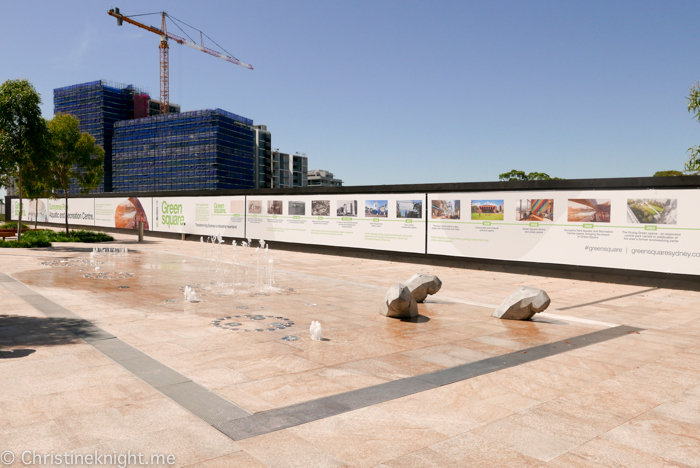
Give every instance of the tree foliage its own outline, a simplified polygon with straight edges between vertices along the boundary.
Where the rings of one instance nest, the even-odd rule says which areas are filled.
[[[95,139],[87,133],[81,133],[79,129],[79,122],[77,118],[68,114],[57,113],[48,125],[55,154],[52,166],[51,177],[48,185],[56,192],[61,191],[65,199],[66,221],[66,231],[68,235],[68,193],[73,182],[76,181],[80,187],[80,193],[87,193],[98,186],[103,176],[104,149],[95,144]]]
[[[688,160],[685,164],[684,168],[686,172],[692,174],[696,174],[700,173],[700,146],[696,145],[688,149],[687,153],[689,154]]]
[[[669,170],[665,171],[658,171],[652,175],[654,176],[652,177],[663,177],[676,176],[680,176],[684,175],[684,173],[680,171],[674,170]]]
[[[692,118],[697,119],[700,123],[700,83],[695,82],[691,88],[687,101],[688,112],[693,114]],[[697,145],[688,149],[687,152],[689,156],[685,166],[685,172],[693,174],[697,174],[700,173],[700,147]]]
[[[41,115],[40,105],[41,99],[39,94],[28,80],[7,80],[0,87],[0,185],[9,185],[9,178],[14,179],[17,183],[20,200],[18,239],[21,241],[22,198],[25,194],[25,181],[37,180],[32,175],[33,169],[46,167],[49,163],[51,154],[46,122]]]
[[[545,173],[536,172],[526,173],[524,171],[514,170],[509,171],[511,172],[504,173],[499,175],[499,181],[517,181],[540,180],[561,180],[561,178],[556,177],[552,177]]]

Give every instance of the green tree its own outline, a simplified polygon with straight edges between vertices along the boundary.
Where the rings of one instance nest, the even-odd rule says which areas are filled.
[[[504,173],[499,175],[499,181],[522,181],[529,180],[527,175],[524,171],[512,170],[510,172]]]
[[[550,177],[547,173],[532,172],[527,175],[524,171],[512,170],[510,172],[504,173],[499,175],[499,181],[516,181],[539,180],[561,180],[561,178],[555,177]]]
[[[693,118],[698,120],[700,123],[700,83],[696,82],[691,88],[690,93],[687,99],[688,103],[688,112],[693,113]],[[689,157],[685,165],[685,172],[693,174],[697,174],[700,173],[700,146],[696,145],[687,150]]]
[[[104,173],[103,169],[104,151],[101,147],[95,144],[95,139],[87,133],[80,133],[78,119],[72,115],[59,113],[55,115],[48,125],[55,153],[52,169],[51,189],[55,191],[61,191],[65,201],[65,218],[66,234],[69,235],[68,214],[68,194],[71,184],[76,180],[80,188],[80,193],[88,193],[99,185]]]
[[[669,170],[665,171],[658,171],[653,174],[653,177],[663,177],[676,176],[680,176],[684,175],[683,172],[675,170]]]
[[[51,197],[52,164],[53,152],[49,152],[49,156],[40,165],[30,161],[24,173],[24,192],[27,198],[35,202],[35,230],[38,225],[38,206],[39,198],[47,197]]]
[[[42,117],[40,108],[41,100],[40,96],[33,86],[27,79],[22,80],[7,80],[0,87],[0,185],[8,186],[10,177],[16,181],[19,194],[19,217],[17,237],[21,240],[23,200],[25,190],[24,183],[32,166],[36,167],[45,166],[50,159],[51,154],[46,122]]]

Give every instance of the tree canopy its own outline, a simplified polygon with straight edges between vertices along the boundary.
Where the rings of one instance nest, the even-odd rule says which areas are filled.
[[[561,178],[556,177],[552,177],[545,173],[536,172],[526,173],[524,171],[514,170],[509,171],[511,172],[504,173],[499,175],[499,181],[516,181],[539,180],[561,180]]]
[[[693,114],[692,118],[697,119],[700,123],[700,83],[696,82],[691,88],[690,93],[687,99],[688,112]],[[687,173],[696,174],[700,173],[700,146],[696,145],[687,150],[689,157],[685,165],[685,170]]]
[[[87,193],[98,186],[103,176],[104,149],[95,144],[95,139],[87,133],[81,133],[79,129],[79,122],[77,118],[69,114],[57,113],[48,125],[55,155],[52,164],[51,178],[48,183],[52,190],[62,192],[66,202],[66,230],[68,234],[68,221],[67,217],[68,207],[67,195],[73,183],[77,181],[81,193]]]
[[[10,179],[14,179],[17,183],[20,199],[18,231],[18,240],[21,240],[22,200],[24,193],[23,181],[31,179],[30,174],[33,168],[46,167],[51,157],[50,144],[46,122],[42,117],[40,108],[41,100],[40,96],[31,83],[27,79],[21,80],[7,80],[0,87],[0,184],[9,185]]]
[[[680,176],[684,175],[684,173],[680,171],[674,170],[668,170],[666,171],[658,171],[654,173],[653,177],[663,177],[676,176]]]

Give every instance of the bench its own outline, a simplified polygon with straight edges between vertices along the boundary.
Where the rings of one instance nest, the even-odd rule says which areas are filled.
[[[7,237],[15,237],[17,236],[17,232],[16,230],[4,229],[0,229],[0,238],[1,236],[4,241]]]
[[[15,229],[0,229],[0,237],[4,240],[6,240],[6,238],[16,238],[17,236],[17,230]],[[35,231],[35,229],[33,229],[26,228],[21,231],[24,233],[30,231]]]

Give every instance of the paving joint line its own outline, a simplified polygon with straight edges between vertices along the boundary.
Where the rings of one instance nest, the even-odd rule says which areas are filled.
[[[251,413],[200,385],[108,332],[35,291],[28,286],[0,271],[0,285],[51,319],[64,318],[74,319],[77,323],[59,324],[74,335],[171,400],[220,431],[224,425],[234,419],[249,416]]]
[[[235,440],[242,440],[318,420],[422,392],[490,373],[524,364],[591,345],[595,344],[644,330],[636,327],[620,325],[559,341],[448,368],[432,372],[359,389],[289,406],[256,413],[248,417],[235,420],[225,425],[224,434]]]
[[[352,411],[509,368],[642,331],[642,328],[619,325],[566,339],[436,371],[383,383],[289,406],[252,414],[156,360],[139,350],[59,305],[6,274],[0,271],[0,283],[8,290],[51,318],[56,315],[45,312],[46,308],[61,308],[88,326],[97,337],[83,336],[68,327],[70,331],[109,358],[171,400],[183,407],[233,440],[242,440]],[[17,294],[18,290],[30,290],[30,294]],[[30,301],[38,296],[42,301]]]
[[[659,289],[658,287],[654,287],[626,294],[612,297],[591,302],[577,305],[560,308],[558,310],[560,311],[598,304],[615,300],[627,297],[638,295],[646,292],[650,292]]]

